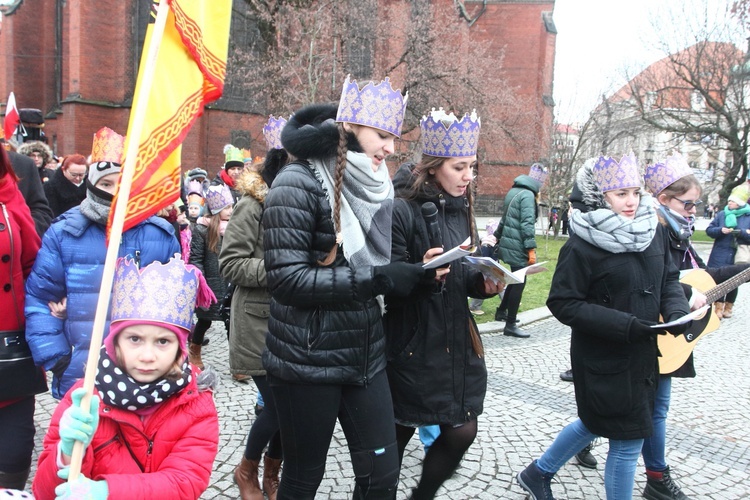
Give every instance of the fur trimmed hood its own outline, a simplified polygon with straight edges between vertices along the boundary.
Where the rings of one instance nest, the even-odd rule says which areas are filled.
[[[593,168],[596,162],[596,158],[589,158],[579,170],[576,176],[576,180],[570,200],[574,207],[584,212],[604,208],[608,208],[609,204],[605,201],[603,192],[599,188],[594,181]],[[579,206],[584,204],[584,207]]]
[[[30,141],[22,144],[18,147],[17,152],[22,155],[29,156],[33,152],[38,152],[43,156],[43,160],[42,167],[49,163],[53,156],[53,153],[50,147],[46,144],[40,141]]]
[[[304,107],[296,112],[289,120],[281,134],[281,142],[288,153],[299,159],[321,159],[335,156],[338,148],[339,134],[337,124],[335,120],[338,108],[338,103],[329,103],[327,104],[315,104]],[[348,149],[357,152],[362,152],[361,148],[353,134],[348,134]]]
[[[250,170],[245,170],[235,182],[235,188],[244,195],[253,196],[259,203],[263,204],[269,188],[263,179],[260,173]]]

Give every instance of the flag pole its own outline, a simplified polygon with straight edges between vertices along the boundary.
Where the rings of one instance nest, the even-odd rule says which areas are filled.
[[[102,344],[106,319],[109,308],[115,268],[118,255],[138,152],[139,143],[147,110],[148,100],[154,77],[156,62],[169,11],[169,0],[160,0],[149,46],[148,53],[138,94],[134,96],[132,130],[127,130],[127,139],[128,145],[122,170],[108,246],[91,338],[86,366],[83,386],[86,391],[80,406],[85,409],[89,408],[94,386],[100,348]],[[82,442],[75,441],[71,459],[68,482],[77,479],[81,472],[84,448]]]

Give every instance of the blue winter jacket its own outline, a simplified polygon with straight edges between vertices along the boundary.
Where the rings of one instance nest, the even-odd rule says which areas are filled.
[[[716,268],[734,264],[734,260],[736,251],[735,242],[738,244],[750,244],[750,237],[745,230],[750,229],[750,214],[741,215],[737,219],[737,225],[734,229],[739,230],[739,234],[735,235],[722,233],[721,229],[726,226],[725,220],[726,216],[726,211],[720,210],[706,229],[707,235],[715,240],[707,263],[706,264],[708,268]]]
[[[44,235],[41,248],[26,284],[26,337],[36,364],[50,370],[60,362],[53,372],[52,395],[59,400],[84,373],[106,254],[105,227],[86,218],[76,206],[60,215],[53,223]],[[119,257],[131,256],[144,266],[154,261],[166,262],[180,250],[171,225],[161,218],[151,217],[123,234]],[[67,320],[62,320],[51,316],[48,301],[58,302],[67,296]],[[109,332],[109,320],[104,331]]]

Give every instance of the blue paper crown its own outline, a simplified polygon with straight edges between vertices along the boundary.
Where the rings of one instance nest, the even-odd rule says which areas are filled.
[[[224,184],[209,187],[206,194],[206,203],[212,215],[216,215],[222,210],[227,207],[233,205],[234,199],[228,186]]]
[[[269,150],[274,149],[283,149],[283,146],[281,142],[281,132],[288,120],[282,117],[276,118],[272,115],[270,115],[268,121],[263,128],[263,134]]]
[[[644,177],[645,183],[651,193],[655,196],[676,181],[693,173],[686,160],[679,153],[675,153],[666,158],[663,162],[658,162],[653,165],[647,166]]]
[[[388,132],[398,137],[401,137],[401,130],[408,97],[401,94],[400,90],[394,90],[387,76],[384,81],[377,84],[370,82],[360,90],[356,81],[347,76],[343,88],[336,118],[336,122],[345,122],[367,126]]]
[[[460,121],[452,112],[447,115],[442,107],[437,110],[433,108],[427,117],[423,117],[420,123],[423,154],[438,157],[470,157],[476,154],[478,146],[478,139],[481,126],[481,120],[474,109],[470,115],[466,113]]]

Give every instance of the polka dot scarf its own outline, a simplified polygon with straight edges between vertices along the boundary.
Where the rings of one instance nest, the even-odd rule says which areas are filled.
[[[187,386],[191,381],[192,377],[189,363],[186,357],[182,365],[182,378],[174,381],[163,378],[153,382],[143,384],[136,381],[120,368],[115,363],[108,355],[105,346],[102,346],[95,383],[104,404],[132,411],[142,410],[161,403]]]

